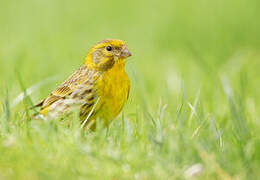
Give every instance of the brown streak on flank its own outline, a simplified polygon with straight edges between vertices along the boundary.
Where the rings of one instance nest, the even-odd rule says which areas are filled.
[[[94,105],[94,103],[86,103],[82,105],[81,108],[87,109]]]
[[[94,100],[94,96],[90,96],[92,97],[88,98],[88,101],[90,101]]]
[[[80,112],[80,116],[84,116],[90,112],[91,108],[94,104],[95,103],[87,103],[83,105],[82,105],[80,109],[81,109]]]
[[[86,95],[91,93],[92,91],[91,87],[90,89],[85,90],[82,94],[82,96],[86,96]]]
[[[80,116],[84,116],[83,117],[87,115],[90,111],[80,111]]]
[[[78,96],[79,98],[79,94],[78,93],[74,93],[71,97],[73,99],[77,98]]]
[[[89,108],[95,104],[93,103],[89,103],[87,107],[88,108]]]

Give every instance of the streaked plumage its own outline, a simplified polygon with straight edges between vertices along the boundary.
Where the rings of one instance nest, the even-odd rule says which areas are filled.
[[[78,109],[80,118],[83,123],[90,114],[86,124],[94,124],[97,117],[101,118],[106,125],[119,114],[123,107],[128,97],[130,85],[128,77],[124,69],[125,63],[125,59],[131,55],[123,41],[112,39],[108,39],[100,42],[93,46],[87,54],[83,65],[62,84],[55,89],[50,95],[34,107],[40,107],[40,116],[47,118],[54,118],[71,112]],[[96,126],[92,126],[93,129]]]

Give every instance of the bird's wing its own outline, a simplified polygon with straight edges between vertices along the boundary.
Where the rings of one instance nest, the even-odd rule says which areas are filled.
[[[83,82],[85,84],[84,87],[89,89],[93,88],[93,83],[92,83],[95,72],[92,70],[87,69],[83,64],[78,70],[74,73],[63,83],[53,91],[52,92],[48,97],[44,99],[39,103],[34,106],[35,107],[41,107],[41,111],[44,111],[45,108],[47,108],[55,102],[61,99],[66,99],[67,96],[72,95],[74,94],[75,96],[78,95],[77,90]],[[85,91],[85,94],[83,95],[87,95],[86,93],[91,91]]]

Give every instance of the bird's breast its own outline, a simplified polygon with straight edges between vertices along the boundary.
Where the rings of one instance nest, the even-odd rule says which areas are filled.
[[[124,64],[117,64],[116,62],[112,68],[107,71],[103,72],[97,83],[98,89],[98,95],[100,98],[101,109],[100,109],[99,113],[101,117],[107,120],[111,120],[117,116],[119,114],[123,107],[128,97],[129,89],[130,85],[128,77],[124,70]]]

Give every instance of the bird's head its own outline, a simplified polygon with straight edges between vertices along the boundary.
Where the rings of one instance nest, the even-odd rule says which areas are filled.
[[[124,65],[125,63],[125,59],[130,56],[131,56],[131,54],[126,46],[126,44],[121,40],[111,39],[108,39],[101,41],[94,45],[87,54],[85,60],[86,67],[87,66],[91,68],[95,68],[99,70],[106,70],[111,68],[116,63],[120,63]]]

